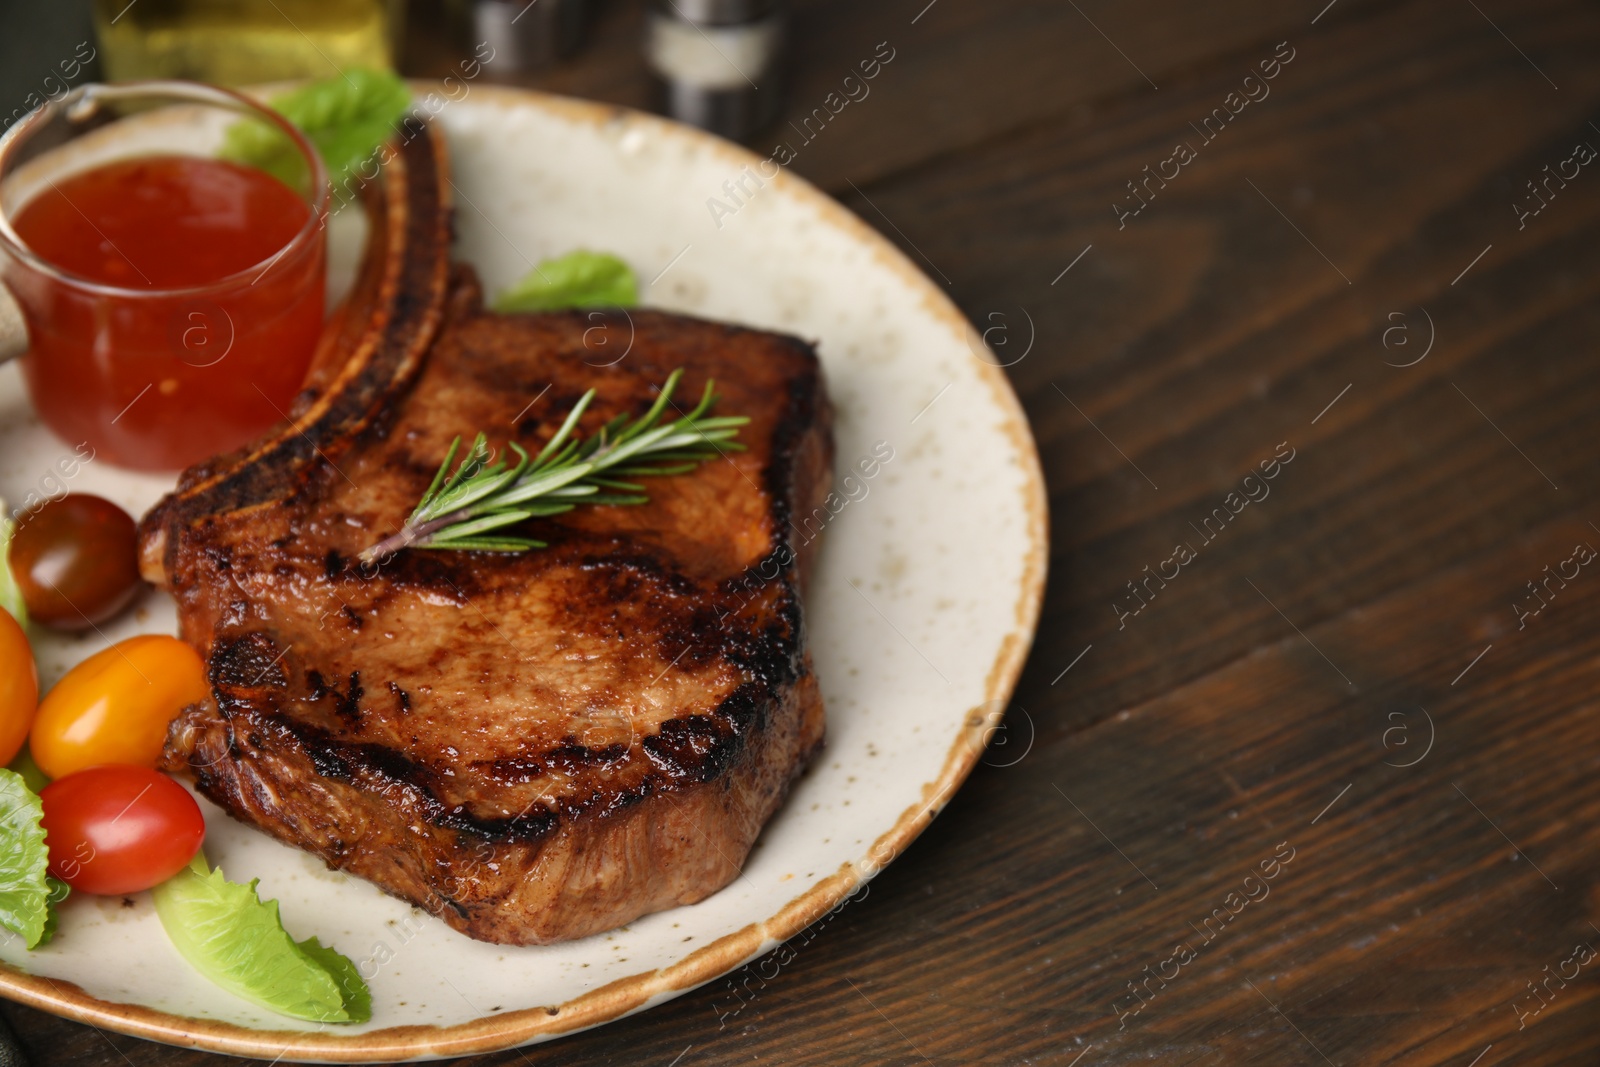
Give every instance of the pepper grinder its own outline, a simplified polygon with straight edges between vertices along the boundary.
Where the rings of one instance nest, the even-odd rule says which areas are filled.
[[[748,137],[776,118],[783,96],[783,59],[787,34],[788,11],[785,0],[656,0],[647,14],[645,53],[656,80],[662,109],[675,118],[734,140]]]
[[[586,0],[474,0],[471,9],[471,19],[476,41],[489,46],[495,59],[489,68],[497,79],[547,68],[574,52],[580,44],[584,28]]]

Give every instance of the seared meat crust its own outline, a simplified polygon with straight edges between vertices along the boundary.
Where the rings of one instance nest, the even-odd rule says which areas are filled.
[[[809,552],[791,550],[792,517],[820,505],[831,477],[831,414],[815,353],[798,339],[652,311],[499,315],[487,313],[471,272],[449,268],[443,147],[418,126],[385,171],[386,195],[374,199],[374,237],[355,297],[332,327],[290,424],[240,452],[193,469],[141,525],[144,573],[177,597],[183,634],[207,659],[214,696],[174,721],[164,761],[233,815],[415,903],[476,939],[524,945],[581,937],[714,892],[734,878],[757,835],[823,738],[823,708],[806,649],[801,593]],[[368,568],[356,556],[405,521],[457,433],[538,450],[586,388],[599,391],[580,428],[586,435],[620,412],[643,413],[669,372],[683,366],[682,399],[716,379],[722,412],[751,417],[739,439],[749,447],[688,475],[649,480],[646,506],[585,508],[525,525],[550,548],[518,554],[410,550]]]

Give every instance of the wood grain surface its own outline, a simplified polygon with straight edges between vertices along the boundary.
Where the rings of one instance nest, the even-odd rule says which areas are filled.
[[[1600,748],[1600,560],[1584,562],[1600,544],[1600,166],[1568,164],[1580,142],[1600,150],[1600,9],[1579,0],[1417,0],[1413,2],[1060,0],[799,3],[790,118],[802,116],[882,40],[897,58],[793,163],[922,263],[996,345],[1032,420],[1052,492],[1052,576],[1039,638],[1003,730],[973,776],[927,833],[847,908],[795,941],[789,963],[759,965],[630,1019],[553,1043],[460,1063],[554,1065],[1161,1064],[1430,1065],[1595,1064],[1600,1058]],[[603,4],[583,54],[529,83],[629,105],[647,104],[638,3]],[[214,1060],[3,1006],[36,1065],[195,1065]],[[410,61],[417,74],[448,60],[448,46],[421,35]]]

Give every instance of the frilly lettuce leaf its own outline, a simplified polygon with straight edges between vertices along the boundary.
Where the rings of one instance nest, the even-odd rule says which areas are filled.
[[[247,885],[227,881],[220,869],[210,870],[202,854],[181,872],[152,890],[156,910],[170,939],[183,957],[209,980],[236,995],[277,1012],[303,1020],[337,1023],[364,1023],[371,1018],[371,995],[352,962],[312,938],[296,943],[283,928],[277,900],[260,901],[254,879]]]
[[[542,261],[534,270],[501,294],[494,302],[494,310],[501,312],[527,312],[579,307],[633,307],[638,301],[637,282],[632,271],[624,261],[614,255],[579,249],[559,257]]]
[[[26,744],[22,749],[9,765],[8,769],[20,775],[26,787],[35,793],[40,793],[51,781],[36,764]]]
[[[345,1010],[352,1022],[363,1022],[370,1019],[372,1008],[371,995],[354,962],[334,949],[321,945],[315,936],[298,943],[299,949],[327,971],[339,987],[343,996]]]
[[[10,770],[0,769],[0,926],[23,937],[26,947],[32,949],[47,939],[47,928],[53,934],[51,904],[57,892],[47,875],[48,857],[42,825],[42,803],[20,775]]]
[[[46,876],[46,884],[48,892],[46,919],[38,945],[48,944],[55,935],[58,925],[58,913],[57,906],[67,898],[72,888],[66,883],[52,876]]]
[[[0,498],[0,608],[9,612],[26,629],[29,621],[23,596],[9,565],[9,551],[15,523],[9,518],[5,501]]]
[[[395,125],[411,105],[411,94],[404,81],[392,73],[356,68],[326,79],[311,82],[273,98],[269,104],[304,133],[320,153],[332,181],[339,183],[394,132]],[[263,121],[247,119],[232,124],[225,133],[220,158],[259,167],[296,189],[304,183],[304,167],[299,153],[281,132]]]

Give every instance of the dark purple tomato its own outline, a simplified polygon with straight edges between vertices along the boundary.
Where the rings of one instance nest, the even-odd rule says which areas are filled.
[[[103,498],[86,494],[69,494],[43,503],[19,518],[8,559],[31,617],[42,625],[65,630],[85,630],[114,616],[130,602],[139,588],[136,523],[124,510]]]

